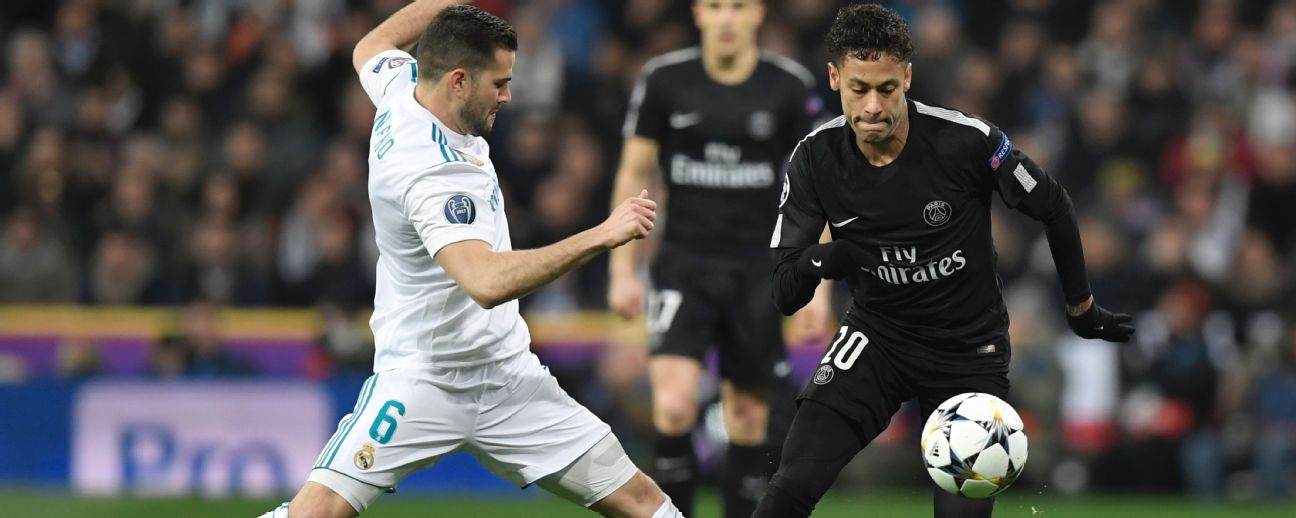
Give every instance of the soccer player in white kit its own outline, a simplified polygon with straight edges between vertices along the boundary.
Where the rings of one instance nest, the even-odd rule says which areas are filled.
[[[521,486],[535,483],[553,493],[607,516],[667,518],[681,516],[657,485],[634,466],[607,425],[567,395],[529,349],[529,330],[519,314],[517,299],[583,263],[596,254],[646,236],[655,224],[655,204],[642,193],[621,203],[604,223],[547,247],[513,252],[495,170],[483,135],[490,131],[498,109],[510,100],[509,82],[516,49],[516,34],[504,21],[475,7],[445,0],[421,0],[398,11],[358,42],[352,58],[364,89],[377,107],[369,153],[369,190],[379,251],[375,308],[371,321],[376,347],[374,374],[364,383],[353,412],[343,418],[296,497],[264,517],[354,517],[408,474],[431,465],[446,454],[466,450],[497,475]],[[417,58],[399,49],[418,38]]]

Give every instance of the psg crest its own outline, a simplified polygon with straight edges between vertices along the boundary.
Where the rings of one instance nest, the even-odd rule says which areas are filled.
[[[934,227],[939,227],[946,223],[950,218],[952,210],[949,204],[944,201],[939,200],[928,203],[925,207],[923,213],[924,219],[927,224]]]
[[[822,364],[816,371],[813,377],[813,383],[817,385],[824,385],[832,380],[834,375],[834,371],[830,365]]]

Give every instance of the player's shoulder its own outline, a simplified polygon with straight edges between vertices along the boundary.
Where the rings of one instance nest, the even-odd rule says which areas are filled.
[[[915,112],[921,119],[918,125],[919,131],[930,132],[934,136],[944,139],[966,139],[970,141],[983,142],[998,132],[998,128],[981,117],[946,107],[928,104],[911,99]]]
[[[806,155],[822,156],[839,142],[842,133],[848,131],[846,117],[842,115],[822,123],[809,132],[801,139],[793,150],[792,155],[793,160],[797,157],[799,152]]]
[[[642,67],[641,75],[645,78],[659,78],[677,76],[690,73],[696,69],[701,60],[701,50],[699,46],[694,46],[664,53],[647,60]]]
[[[807,89],[815,89],[815,83],[814,76],[809,70],[794,59],[771,52],[762,50],[760,54],[760,62],[767,65],[770,71],[777,76],[781,76],[794,81],[801,86]]]

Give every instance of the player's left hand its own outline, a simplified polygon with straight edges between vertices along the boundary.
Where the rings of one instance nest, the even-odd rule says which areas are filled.
[[[1129,323],[1133,320],[1130,315],[1122,313],[1113,313],[1101,307],[1094,302],[1086,311],[1078,315],[1068,315],[1067,319],[1070,327],[1080,337],[1090,339],[1100,339],[1112,342],[1128,342],[1135,331],[1134,327]]]

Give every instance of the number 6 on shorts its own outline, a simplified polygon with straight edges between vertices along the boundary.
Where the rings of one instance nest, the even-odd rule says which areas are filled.
[[[403,416],[406,410],[404,404],[395,400],[388,400],[381,408],[369,430],[369,435],[380,444],[385,444],[389,442],[397,427],[397,422],[394,416],[389,414],[389,410],[394,409],[399,416]],[[387,424],[385,428],[381,425]]]

